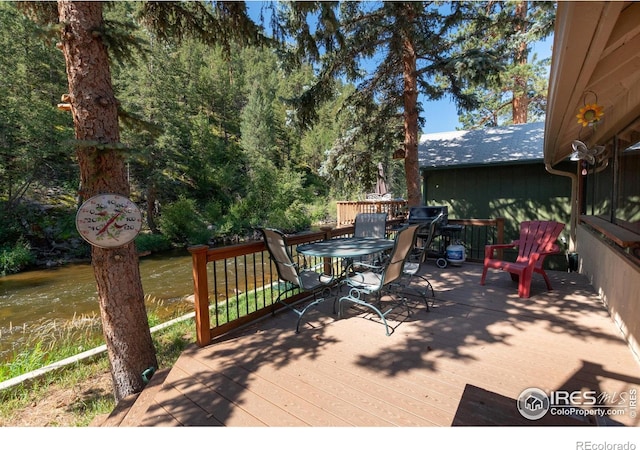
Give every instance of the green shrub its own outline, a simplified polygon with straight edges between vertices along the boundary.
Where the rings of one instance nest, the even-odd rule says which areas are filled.
[[[269,213],[267,222],[268,226],[277,228],[285,232],[290,233],[302,230],[307,229],[311,226],[311,218],[309,214],[308,209],[303,203],[297,200],[292,203],[283,207],[274,207]]]
[[[7,207],[5,202],[0,201],[0,247],[2,247],[8,243],[13,243],[17,241],[22,234],[19,212],[15,210],[7,211]]]
[[[136,248],[138,252],[148,252],[146,251],[154,252],[170,250],[172,247],[171,241],[165,236],[161,234],[141,233],[136,237],[135,242]]]
[[[265,226],[278,228],[285,232],[295,232],[309,228],[312,222],[309,209],[307,205],[311,203],[309,190],[304,187],[304,176],[295,172],[288,168],[278,169],[271,164],[264,163],[253,168],[252,175],[252,189],[247,195],[232,205],[225,217],[225,222],[218,228],[219,234],[241,234],[256,228]]]
[[[159,218],[160,231],[170,240],[177,243],[193,245],[198,244],[207,244],[212,234],[199,211],[195,200],[181,197],[178,200],[164,207]]]
[[[49,214],[49,217],[52,218],[53,222],[51,226],[53,230],[53,238],[57,241],[64,241],[79,236],[76,227],[76,217],[75,210],[70,211],[68,210],[59,210]]]
[[[215,225],[219,225],[220,220],[223,215],[223,209],[219,201],[212,201],[207,203],[204,207],[203,212],[203,217],[207,222]]]
[[[0,248],[0,274],[4,276],[4,275],[18,272],[32,264],[35,258],[31,252],[30,245],[20,238],[13,247],[7,246]]]
[[[316,224],[330,222],[334,222],[336,219],[336,213],[337,209],[336,202],[334,201],[330,203],[323,199],[316,199],[313,204],[309,205],[310,211],[310,217],[312,224]]]

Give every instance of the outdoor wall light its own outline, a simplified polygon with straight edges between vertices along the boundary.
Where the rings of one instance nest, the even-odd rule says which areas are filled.
[[[582,161],[582,176],[587,175],[587,165],[598,166],[598,169],[602,169],[608,165],[608,160],[609,156],[605,146],[599,145],[590,148],[583,142],[579,140],[574,140],[572,143],[573,152],[570,159],[573,161]]]
[[[591,166],[602,160],[601,157],[604,153],[607,147],[599,145],[589,149],[585,143],[579,140],[573,140],[572,143],[573,152],[571,156],[571,160],[583,160],[587,161]]]

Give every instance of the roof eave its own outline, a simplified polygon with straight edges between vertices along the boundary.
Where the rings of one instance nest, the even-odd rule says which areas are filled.
[[[552,166],[567,158],[572,152],[571,142],[577,138],[590,145],[603,145],[640,115],[640,3],[630,2],[564,2],[558,2],[552,60],[549,81],[549,91],[544,140],[544,162]],[[596,127],[583,128],[577,121],[576,116],[580,107],[597,99],[598,104],[604,107],[605,115]]]
[[[420,171],[435,171],[457,169],[468,169],[472,168],[495,167],[504,166],[525,165],[544,164],[544,159],[530,159],[528,160],[519,160],[503,161],[483,163],[455,164],[450,165],[428,166],[420,166]]]

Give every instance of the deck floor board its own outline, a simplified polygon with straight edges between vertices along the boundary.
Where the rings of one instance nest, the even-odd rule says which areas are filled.
[[[535,387],[545,390],[593,390],[599,392],[627,392],[640,386],[640,365],[596,293],[584,277],[576,273],[548,272],[555,290],[547,292],[543,279],[533,279],[531,299],[518,298],[516,285],[505,272],[490,271],[485,287],[479,285],[482,266],[466,262],[460,267],[437,269],[434,264],[427,274],[437,294],[428,312],[423,303],[410,310],[399,306],[388,318],[393,331],[388,337],[377,315],[351,307],[340,321],[332,313],[332,301],[325,302],[304,317],[299,335],[295,333],[295,314],[286,311],[236,331],[203,348],[192,345],[182,353],[153,400],[140,426],[188,426],[411,427],[486,425],[610,425],[640,426],[639,418],[628,413],[607,422],[589,417],[560,417],[547,414],[542,421],[531,421],[518,414],[515,401],[524,389]]]

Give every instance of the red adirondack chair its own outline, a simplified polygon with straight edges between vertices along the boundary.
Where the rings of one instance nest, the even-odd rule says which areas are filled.
[[[484,285],[488,268],[500,269],[509,272],[513,280],[519,282],[518,287],[519,297],[526,298],[530,297],[530,286],[533,273],[537,272],[543,276],[548,290],[552,290],[550,281],[543,267],[544,260],[547,255],[560,253],[560,249],[556,242],[565,225],[554,221],[525,221],[520,224],[520,238],[508,244],[485,245],[485,251],[484,266],[480,284]],[[518,256],[515,262],[510,262],[495,258],[495,250],[517,247],[519,251]]]

